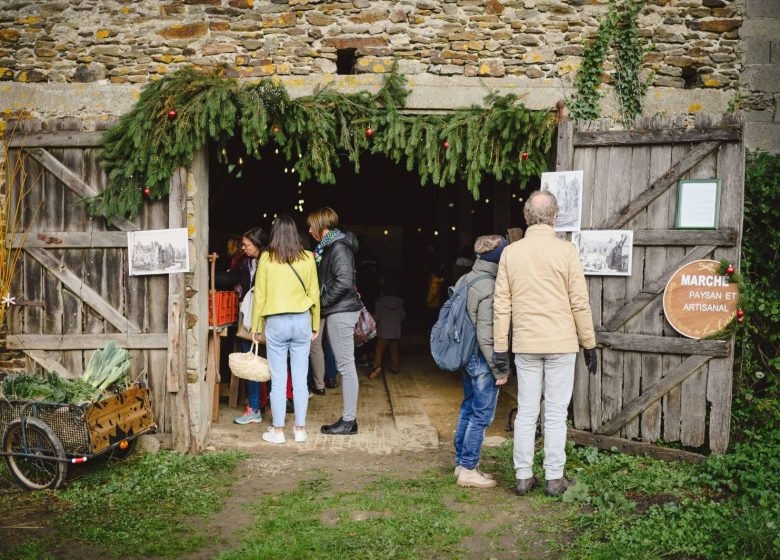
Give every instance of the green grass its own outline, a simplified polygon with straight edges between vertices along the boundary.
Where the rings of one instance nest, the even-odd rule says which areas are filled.
[[[97,461],[64,489],[42,493],[10,495],[2,505],[9,508],[43,496],[53,516],[58,540],[82,542],[102,547],[108,555],[120,558],[155,555],[173,556],[200,548],[209,541],[209,535],[195,532],[189,523],[195,515],[202,517],[220,510],[233,479],[230,474],[245,455],[235,452],[228,452],[191,456],[165,451],[152,455],[145,455],[126,462]],[[37,553],[46,546],[31,534],[30,539],[15,548],[12,555],[4,558],[46,557]]]
[[[17,545],[13,545],[7,548],[4,545],[0,551],[0,560],[55,560],[55,557],[49,554],[47,550],[47,545],[45,541],[38,540]]]
[[[454,557],[462,539],[473,532],[458,519],[458,513],[446,504],[470,501],[469,492],[454,486],[452,476],[443,476],[438,472],[426,472],[422,477],[411,480],[380,479],[359,491],[332,493],[329,482],[321,477],[301,483],[295,491],[266,498],[256,507],[256,524],[245,532],[239,549],[221,553],[219,560],[292,559],[299,560],[321,558],[359,558],[364,559]]]
[[[670,557],[712,559],[731,558],[780,559],[780,431],[754,435],[749,442],[739,444],[725,457],[713,457],[701,464],[674,463],[578,447],[568,447],[567,473],[578,480],[578,484],[565,494],[561,501],[572,505],[569,521],[577,536],[571,543],[560,543],[560,550],[567,558],[602,560],[621,558],[652,560]],[[487,452],[495,460],[504,479],[513,478],[511,444]],[[541,478],[541,453],[537,453],[535,474]],[[543,500],[540,489],[532,492],[530,500]],[[538,520],[537,531],[543,531],[544,520]]]
[[[234,452],[189,456],[172,452],[162,451],[155,455],[146,455],[128,463],[109,463],[77,481],[60,494],[60,498],[66,505],[57,525],[61,532],[74,538],[102,545],[117,556],[173,555],[197,549],[207,543],[208,535],[194,535],[187,520],[194,515],[202,516],[219,511],[232,480],[230,475],[244,455]]]

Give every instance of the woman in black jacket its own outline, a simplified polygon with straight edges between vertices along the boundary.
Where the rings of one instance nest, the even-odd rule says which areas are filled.
[[[355,289],[355,255],[358,250],[358,242],[353,234],[338,230],[338,216],[332,208],[325,207],[311,213],[308,217],[309,232],[318,243],[314,251],[318,272],[321,301],[321,322],[320,331],[325,334],[335,357],[337,368],[342,377],[343,411],[342,417],[335,423],[321,426],[321,433],[336,435],[347,435],[356,434],[358,430],[356,418],[359,385],[354,355],[354,330],[362,305]],[[312,347],[314,361],[319,361],[318,350]]]

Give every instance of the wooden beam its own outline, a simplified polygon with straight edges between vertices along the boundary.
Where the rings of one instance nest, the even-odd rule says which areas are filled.
[[[122,231],[78,232],[58,232],[32,232],[23,243],[21,237],[7,241],[7,246],[13,248],[38,248],[61,249],[86,248],[127,248],[127,233]]]
[[[602,330],[614,332],[616,331],[635,315],[643,309],[659,294],[663,291],[669,279],[680,267],[689,262],[703,258],[710,254],[716,248],[713,246],[700,246],[694,248],[690,251],[681,259],[668,268],[655,280],[646,286],[626,304],[615,313],[609,320],[604,323]]]
[[[735,229],[701,231],[689,230],[634,230],[633,242],[634,246],[657,246],[661,247],[672,246],[685,246],[708,245],[727,247],[735,247],[739,233]]]
[[[600,347],[616,350],[665,354],[696,354],[717,357],[725,357],[730,354],[731,346],[729,340],[698,340],[674,337],[668,337],[600,331],[596,333],[597,342]]]
[[[186,348],[186,302],[184,273],[169,274],[168,291],[168,348],[166,378],[166,389],[173,394],[171,416],[172,439],[173,449],[194,453],[198,451],[198,445],[193,430],[189,399],[188,382],[186,372],[187,363]],[[169,228],[178,228],[187,226],[186,203],[186,185],[188,170],[180,168],[175,171],[170,183],[169,208]],[[205,157],[205,149],[195,155],[195,161],[201,161]],[[207,179],[200,187],[207,186]],[[208,418],[202,421],[208,422]]]
[[[680,159],[663,175],[651,184],[649,188],[644,191],[615,214],[595,229],[618,229],[622,227],[659,197],[681,177],[722,144],[718,141],[713,141],[700,144]]]
[[[121,313],[96,291],[85,283],[72,271],[61,262],[53,257],[47,250],[39,248],[30,248],[25,251],[39,262],[42,266],[62,282],[66,287],[120,331],[130,333],[141,333],[141,329]]]
[[[43,368],[46,372],[54,372],[59,376],[64,378],[71,379],[78,377],[78,374],[72,372],[63,366],[60,362],[55,360],[50,352],[46,352],[39,350],[28,350],[23,352],[31,359]]]
[[[7,142],[9,147],[14,148],[88,148],[100,146],[104,132],[100,131],[59,131],[55,132],[42,132],[19,134],[15,134],[9,137]]]
[[[43,148],[31,148],[26,151],[48,171],[69,188],[69,189],[82,198],[91,198],[97,196],[98,192],[80,178],[71,170]],[[109,220],[112,225],[123,231],[131,231],[139,229],[136,225],[124,219],[113,218]]]
[[[666,393],[689,377],[712,358],[711,356],[695,355],[688,358],[641,394],[638,398],[623,407],[619,413],[605,423],[592,430],[597,434],[611,435],[617,432],[630,421],[643,412],[647,407],[661,399]]]
[[[614,450],[624,453],[635,455],[643,455],[658,459],[669,461],[682,461],[692,463],[703,462],[707,457],[703,455],[682,450],[663,447],[644,442],[638,442],[617,437],[595,434],[585,431],[568,428],[568,438],[572,440],[578,445],[589,446],[607,450]]]
[[[742,126],[725,126],[702,129],[691,129],[623,130],[588,132],[575,132],[573,138],[574,146],[579,147],[654,145],[660,144],[686,143],[720,141],[742,141]]]
[[[560,121],[558,125],[557,143],[556,166],[556,171],[565,171],[573,169],[574,157],[573,140],[574,131],[573,122],[568,118],[563,117]]]
[[[84,350],[101,348],[111,340],[121,347],[128,349],[163,349],[167,348],[168,333],[132,334],[114,333],[116,334],[90,334],[78,335],[72,334],[58,335],[54,334],[38,335],[25,334],[21,335],[8,334],[7,339],[7,345],[9,349],[31,350],[55,350],[59,351],[78,350]]]

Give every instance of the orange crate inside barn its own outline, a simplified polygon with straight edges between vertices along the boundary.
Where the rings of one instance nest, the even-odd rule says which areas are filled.
[[[209,326],[218,326],[237,322],[239,305],[237,292],[233,291],[210,291],[208,300],[209,322]],[[214,308],[215,299],[216,301],[216,315]]]

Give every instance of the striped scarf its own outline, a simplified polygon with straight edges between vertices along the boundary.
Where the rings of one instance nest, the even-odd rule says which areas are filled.
[[[327,234],[321,239],[317,245],[314,250],[314,255],[316,263],[319,265],[322,259],[322,255],[325,249],[334,241],[335,237],[341,233],[341,231],[335,228],[330,230],[329,230]]]

